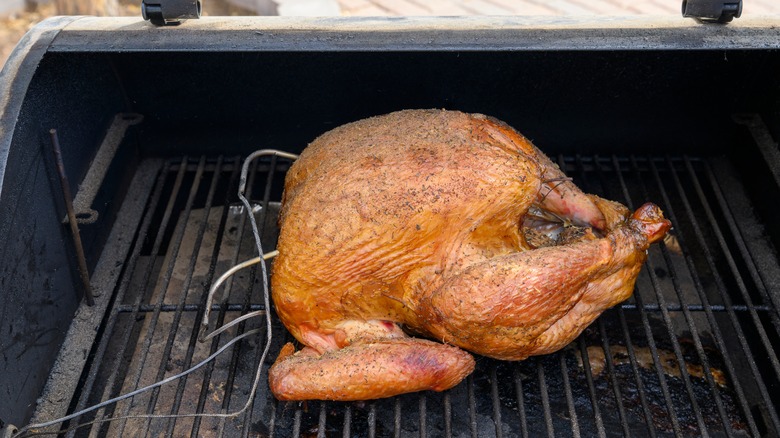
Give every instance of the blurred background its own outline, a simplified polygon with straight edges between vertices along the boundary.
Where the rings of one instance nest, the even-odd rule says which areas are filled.
[[[203,0],[203,15],[222,16],[229,15],[350,16],[491,15],[634,15],[639,14],[680,16],[681,0]],[[47,17],[57,15],[140,16],[140,0],[0,0],[0,66],[2,66],[15,45],[28,29]],[[744,0],[743,16],[780,15],[780,0]]]

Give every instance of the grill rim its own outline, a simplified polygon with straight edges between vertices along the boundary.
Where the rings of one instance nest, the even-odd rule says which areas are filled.
[[[183,51],[193,52],[219,50],[256,52],[260,51],[333,52],[379,50],[408,51],[560,50],[679,50],[778,49],[780,45],[771,27],[777,24],[772,17],[744,17],[730,26],[701,26],[694,21],[678,17],[646,16],[601,17],[597,16],[570,17],[469,16],[453,17],[274,17],[204,17],[176,27],[154,28],[139,17],[84,17],[62,27],[62,35],[49,46],[52,52]],[[311,38],[311,33],[317,34],[320,38]],[[96,38],[95,29],[102,31]],[[149,38],[150,32],[154,32],[154,38]]]

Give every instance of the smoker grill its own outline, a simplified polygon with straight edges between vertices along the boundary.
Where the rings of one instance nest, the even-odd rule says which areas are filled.
[[[780,152],[775,139],[780,135],[780,31],[772,20],[743,20],[730,26],[700,26],[692,22],[637,19],[593,21],[466,17],[425,19],[207,19],[171,28],[155,28],[136,19],[56,18],[35,27],[18,46],[0,77],[0,280],[0,420],[7,429],[60,417],[183,371],[216,352],[236,336],[258,329],[204,366],[177,381],[64,423],[68,436],[574,436],[650,435],[777,436],[780,432],[780,261],[775,249],[780,241]],[[271,355],[260,365],[266,332],[263,318],[250,319],[207,344],[196,341],[209,286],[232,265],[256,256],[247,214],[236,196],[242,159],[255,149],[275,148],[297,153],[318,134],[346,122],[399,109],[441,107],[494,115],[520,130],[550,156],[586,191],[636,207],[646,200],[658,203],[675,225],[668,239],[652,247],[632,299],[606,312],[573,343],[557,353],[516,363],[477,358],[477,370],[460,385],[443,393],[421,393],[368,402],[277,402],[268,391],[264,375],[249,410],[235,418],[131,418],[70,429],[100,418],[152,414],[229,413],[245,405],[259,365],[264,373],[289,335],[274,317]],[[247,192],[267,252],[274,248],[278,232],[276,220],[288,159],[266,156],[251,165]],[[212,328],[263,307],[261,271],[254,267],[237,273],[218,293],[212,308]],[[63,186],[69,187],[96,304],[88,306],[78,269],[79,251],[67,224]],[[55,128],[67,181],[59,177],[50,130]]]

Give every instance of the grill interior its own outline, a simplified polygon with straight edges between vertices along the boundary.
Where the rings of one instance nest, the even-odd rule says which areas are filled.
[[[776,279],[778,263],[731,163],[719,157],[657,156],[557,156],[558,163],[583,189],[634,207],[648,199],[656,200],[676,227],[662,245],[654,245],[631,300],[606,312],[573,343],[559,353],[515,363],[479,358],[476,372],[456,388],[443,393],[422,393],[369,402],[276,402],[268,391],[264,373],[258,394],[248,412],[234,418],[126,419],[78,429],[76,435],[259,436],[605,436],[620,431],[627,435],[669,435],[758,436],[780,429],[777,411],[780,372],[777,304],[766,289]],[[202,156],[153,161],[158,177],[139,199],[144,211],[120,280],[71,410],[77,410],[179,373],[205,358],[238,334],[257,328],[263,332],[243,340],[209,364],[178,381],[76,420],[63,428],[105,417],[150,414],[224,413],[240,409],[247,400],[265,339],[264,322],[257,317],[205,344],[196,341],[206,293],[214,279],[232,265],[255,256],[248,220],[236,197],[240,157]],[[274,248],[277,235],[276,218],[287,159],[260,159],[250,173],[248,186],[266,252]],[[262,288],[257,267],[239,272],[212,307],[212,318],[220,325],[252,310],[262,309]],[[274,317],[273,346],[263,371],[271,364],[283,342],[293,340]]]
[[[135,19],[58,18],[35,29],[0,74],[0,285],[0,427],[50,420],[181,372],[226,345],[240,333],[253,333],[181,380],[58,425],[69,436],[545,436],[646,435],[775,436],[780,434],[780,261],[775,250],[780,243],[780,103],[780,47],[770,22],[740,20],[739,25],[709,26],[647,22],[554,23],[494,18],[366,20],[334,19],[204,19],[173,28],[151,28]],[[476,373],[446,393],[422,393],[363,403],[278,403],[268,394],[265,372],[288,336],[274,319],[272,347],[250,410],[236,418],[192,417],[119,420],[70,429],[102,417],[235,412],[248,400],[266,335],[263,318],[253,318],[206,344],[196,341],[208,287],[230,266],[255,256],[249,225],[236,197],[239,165],[253,149],[274,148],[297,153],[316,136],[343,123],[408,108],[444,108],[488,114],[513,125],[561,165],[582,189],[634,207],[648,200],[660,205],[675,227],[666,243],[652,246],[632,299],[606,312],[571,345],[557,353],[512,364],[478,357]],[[100,217],[79,227],[97,305],[84,304],[61,190],[48,131],[57,128],[71,193],[78,195],[116,115],[139,114],[122,138],[91,205]],[[275,247],[277,214],[288,160],[266,158],[257,162],[249,189],[267,252]],[[212,311],[212,328],[263,308],[259,272],[256,266],[240,272],[218,292]]]

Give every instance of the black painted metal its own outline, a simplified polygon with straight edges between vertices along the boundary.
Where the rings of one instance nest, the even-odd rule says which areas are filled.
[[[682,14],[684,17],[695,18],[707,22],[727,23],[741,16],[742,10],[742,0],[732,0],[728,1],[720,0],[683,0],[682,5]]]
[[[73,100],[55,99],[40,90],[41,80],[55,87],[56,74],[44,73],[39,67],[44,60],[48,44],[57,36],[59,27],[74,21],[76,17],[61,17],[47,23],[26,36],[0,72],[0,152],[0,290],[0,318],[3,322],[0,341],[0,421],[18,424],[30,418],[46,381],[50,369],[56,358],[80,299],[73,286],[75,278],[68,266],[72,261],[71,251],[61,244],[71,239],[54,213],[62,214],[62,193],[56,182],[48,129],[58,127],[64,163],[74,194],[83,171],[88,167],[90,148],[101,140],[101,131],[119,108],[109,103],[114,93],[106,89],[106,81],[95,82],[93,92],[103,95],[106,100],[79,111],[72,111]],[[97,253],[94,240],[108,224],[104,222],[81,232],[89,268],[93,268]],[[103,197],[101,214],[109,214],[114,205]],[[123,155],[128,169],[133,167],[132,153]],[[121,193],[111,193],[119,201]],[[111,77],[104,68],[101,73]]]
[[[156,40],[145,39],[144,24],[110,25],[95,33],[85,21],[62,32],[66,20],[51,22],[32,35],[1,76],[0,139],[0,287],[3,315],[0,373],[0,418],[20,424],[36,399],[75,306],[67,254],[51,243],[67,238],[60,228],[52,176],[46,174],[46,129],[61,127],[64,162],[74,189],[113,114],[131,109],[145,114],[145,123],[132,129],[104,186],[100,228],[109,229],[125,183],[141,156],[196,156],[168,163],[156,185],[119,284],[105,296],[114,302],[100,325],[100,341],[85,354],[88,366],[72,408],[84,407],[143,381],[184,368],[225,343],[225,336],[204,347],[196,342],[190,322],[203,313],[202,292],[226,266],[251,255],[251,245],[240,245],[227,254],[218,250],[230,238],[244,239],[245,222],[230,223],[228,210],[196,240],[216,236],[213,250],[198,255],[197,266],[209,274],[180,276],[193,290],[174,299],[151,299],[155,289],[167,283],[178,242],[176,224],[183,220],[188,192],[194,188],[193,209],[207,209],[210,187],[214,187],[211,209],[231,205],[239,158],[217,158],[245,153],[260,144],[298,151],[316,135],[344,122],[405,107],[444,107],[483,112],[510,122],[551,152],[568,154],[558,160],[583,188],[623,202],[654,200],[675,223],[674,242],[654,247],[633,299],[607,312],[570,347],[555,355],[514,364],[481,359],[474,377],[445,394],[425,394],[367,403],[278,403],[262,392],[248,413],[235,420],[188,419],[140,421],[162,435],[289,435],[293,433],[357,436],[635,435],[779,433],[780,329],[780,269],[774,249],[779,222],[760,198],[777,191],[776,183],[762,178],[764,167],[776,169],[778,164],[760,156],[731,114],[742,110],[765,114],[767,136],[777,128],[778,51],[776,31],[747,26],[652,29],[541,29],[511,20],[486,31],[467,29],[468,19],[430,30],[423,21],[407,20],[372,33],[358,21],[336,21],[326,30],[281,29],[262,20],[226,29],[199,24],[188,29],[157,29]],[[179,413],[237,409],[249,395],[244,393],[259,360],[258,340],[247,341],[209,367],[151,398],[138,397],[140,412]],[[286,163],[267,160],[256,166],[253,181],[269,248],[273,247],[275,229],[268,202],[279,200]],[[246,270],[212,308],[220,325],[247,311],[260,310],[255,270]],[[84,230],[87,261],[93,266],[101,251],[100,231]],[[159,347],[173,358],[144,364],[150,370],[136,371],[145,349]],[[166,325],[147,336],[143,324],[171,316],[180,327]],[[97,435],[118,431],[119,424],[94,426]],[[122,405],[96,415],[121,414],[130,408]],[[249,320],[232,334],[260,326]],[[195,254],[178,255],[186,267]],[[199,167],[204,181],[195,189]],[[286,339],[276,335],[275,350]]]
[[[176,25],[180,24],[182,20],[200,18],[202,9],[201,0],[144,0],[141,4],[142,17],[157,26],[172,25]]]

